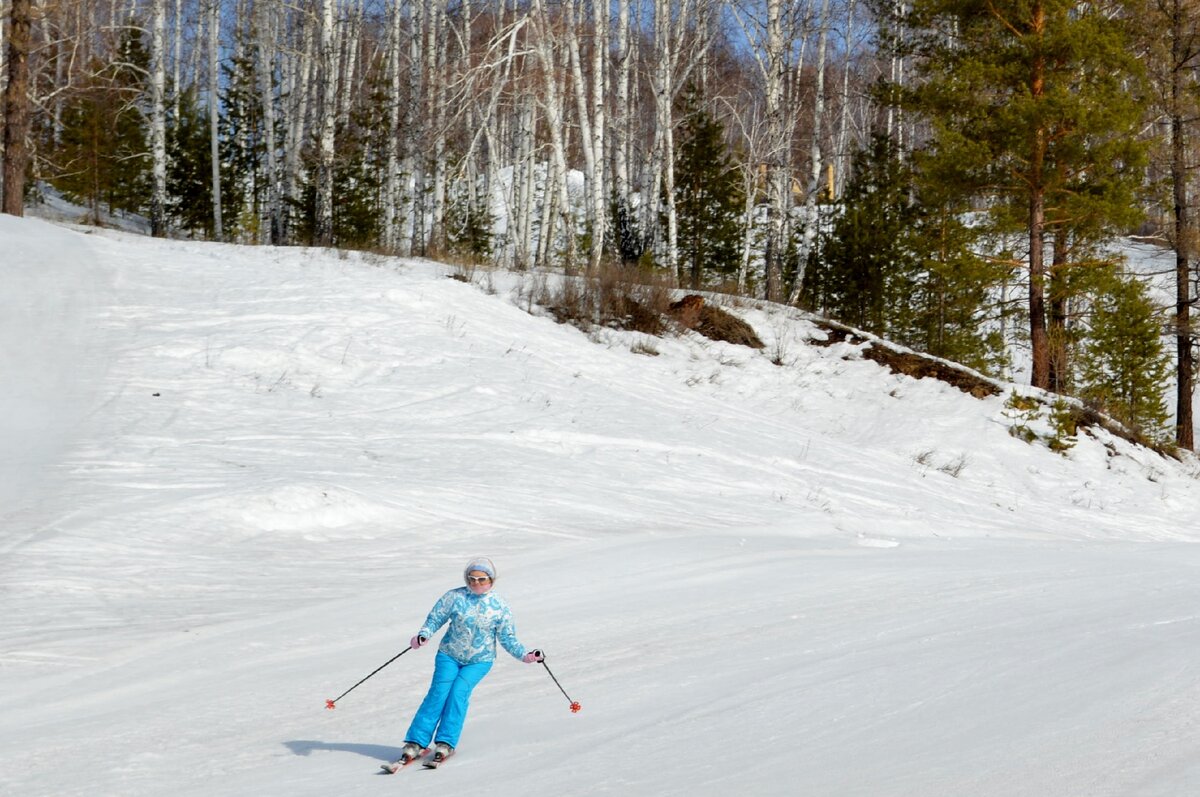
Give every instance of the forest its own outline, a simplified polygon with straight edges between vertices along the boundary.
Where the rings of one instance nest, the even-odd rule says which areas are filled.
[[[666,277],[676,287],[746,295],[803,307],[923,352],[1006,378],[1019,368],[1032,385],[1105,412],[1153,444],[1192,451],[1196,281],[1193,207],[1200,44],[1197,0],[1070,2],[1063,0],[501,0],[3,0],[0,4],[0,86],[3,92],[2,212],[20,215],[53,192],[86,209],[88,224],[118,216],[143,218],[150,234],[264,245],[339,247],[582,276],[613,269],[631,280]],[[1131,236],[1173,252],[1172,296],[1163,295],[1121,258],[1114,243]]]

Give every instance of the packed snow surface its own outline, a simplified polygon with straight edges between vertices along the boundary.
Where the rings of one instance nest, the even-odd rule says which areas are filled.
[[[764,305],[730,305],[768,344],[762,352],[685,335],[660,340],[604,329],[587,334],[529,310],[522,275],[477,273],[466,283],[441,264],[319,251],[165,241],[0,216],[0,740],[0,794],[30,796],[487,794],[1061,796],[1200,794],[1200,491],[1195,460],[1173,461],[1106,436],[1082,436],[1065,457],[1010,436],[1003,395],[979,401],[943,383],[889,374],[845,343],[816,347],[823,334],[799,313]],[[578,714],[544,668],[501,657],[476,693],[458,753],[444,769],[379,775],[379,763],[395,757],[432,670],[431,648],[406,653],[327,710],[324,704],[404,648],[438,595],[460,584],[462,566],[475,554],[494,558],[523,643],[541,649]]]

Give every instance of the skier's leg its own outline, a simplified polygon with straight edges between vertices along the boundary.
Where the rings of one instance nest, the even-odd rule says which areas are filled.
[[[435,668],[429,689],[422,703],[414,717],[406,734],[405,741],[417,742],[423,747],[428,747],[436,727],[443,713],[449,695],[459,673],[461,666],[452,658],[439,652],[435,658]]]
[[[467,712],[470,697],[474,688],[491,669],[493,662],[488,661],[462,666],[452,684],[443,707],[435,741],[446,743],[451,747],[457,747]]]

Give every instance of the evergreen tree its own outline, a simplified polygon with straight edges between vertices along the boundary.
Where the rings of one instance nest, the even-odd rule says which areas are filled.
[[[339,151],[334,163],[334,195],[337,199],[333,207],[333,246],[345,248],[367,248],[378,243],[381,227],[381,173],[370,149],[364,148],[360,128],[341,125],[337,136]],[[308,173],[310,177],[303,185],[300,200],[286,200],[295,210],[296,237],[313,245],[317,245],[317,186],[313,178],[316,174],[315,151],[310,151],[305,159],[309,166]]]
[[[917,213],[910,198],[911,176],[896,156],[894,145],[885,137],[876,135],[868,148],[855,153],[851,174],[837,215],[828,231],[822,235],[816,261],[810,265],[805,283],[804,301],[809,306],[856,327],[883,336],[889,336],[909,330],[912,324],[909,305],[917,279],[918,261],[911,249],[908,238]]]
[[[936,172],[923,173],[900,162],[894,144],[883,136],[873,136],[869,148],[855,153],[851,176],[834,220],[821,238],[806,274],[804,299],[807,305],[856,326],[912,348],[962,363],[986,373],[1000,373],[1005,363],[997,319],[989,315],[993,291],[1007,271],[972,251],[979,233],[967,224],[961,197],[946,189]]]
[[[255,241],[259,241],[261,213],[267,182],[262,173],[265,143],[263,134],[262,115],[254,62],[250,56],[233,57],[223,69],[225,77],[220,124],[220,155],[222,163],[221,202],[224,231],[227,236],[234,236],[241,232]]]
[[[675,192],[678,227],[680,283],[686,271],[691,287],[700,288],[708,279],[736,274],[740,264],[740,217],[743,201],[741,180],[727,150],[723,125],[701,105],[698,92],[692,87],[685,95],[682,125],[675,163]]]
[[[211,161],[208,123],[205,110],[197,101],[195,89],[189,89],[180,98],[178,103],[179,115],[171,119],[168,131],[168,212],[179,229],[200,233],[207,238],[212,238],[215,233],[212,205]]]
[[[651,247],[650,234],[642,230],[639,220],[640,216],[636,209],[632,206],[626,197],[616,196],[615,191],[610,204],[610,215],[613,232],[612,246],[614,246],[622,264],[628,267],[638,265]]]
[[[447,212],[447,237],[450,251],[460,255],[466,255],[476,262],[486,261],[492,257],[492,231],[495,219],[489,208],[487,196],[480,192],[476,193],[474,201],[470,199],[464,185],[460,184],[451,194]]]
[[[1010,266],[998,260],[980,255],[980,229],[969,221],[973,218],[966,197],[937,171],[937,165],[918,157],[914,164],[917,214],[908,239],[918,260],[917,289],[910,300],[914,306],[909,329],[900,338],[906,345],[996,376],[1003,374],[1009,365],[1000,322],[1011,310],[995,300],[1000,285],[1012,276]]]
[[[921,79],[897,94],[905,105],[925,115],[933,125],[929,152],[957,170],[963,189],[988,198],[994,221],[1024,228],[1027,234],[1029,269],[1029,323],[1034,386],[1051,388],[1050,348],[1047,331],[1047,281],[1052,278],[1045,255],[1048,238],[1062,233],[1064,243],[1087,229],[1110,231],[1124,211],[1126,197],[1120,184],[1137,166],[1139,64],[1127,45],[1126,16],[1108,6],[1082,5],[1071,0],[915,0],[908,22],[916,32],[917,65]]]
[[[1169,438],[1165,394],[1172,367],[1170,355],[1163,346],[1162,334],[1165,327],[1161,312],[1148,297],[1145,286],[1135,278],[1114,276],[1106,291],[1096,298],[1087,337],[1079,357],[1081,397],[1150,439],[1160,441]]]
[[[53,153],[57,174],[50,180],[67,197],[90,208],[93,223],[99,223],[102,204],[111,212],[139,213],[145,209],[150,192],[150,164],[146,132],[146,121],[138,105],[143,91],[149,57],[138,32],[131,28],[123,31],[118,45],[119,57],[109,65],[98,59],[93,62],[90,75],[64,105],[60,147]]]

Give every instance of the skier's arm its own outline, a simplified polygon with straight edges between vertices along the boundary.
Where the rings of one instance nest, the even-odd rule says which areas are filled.
[[[528,649],[517,639],[515,625],[512,618],[511,611],[506,608],[497,631],[497,639],[507,652],[520,661],[525,655]]]
[[[417,635],[429,640],[450,618],[456,597],[455,592],[452,590],[443,595],[435,604],[429,613]]]

